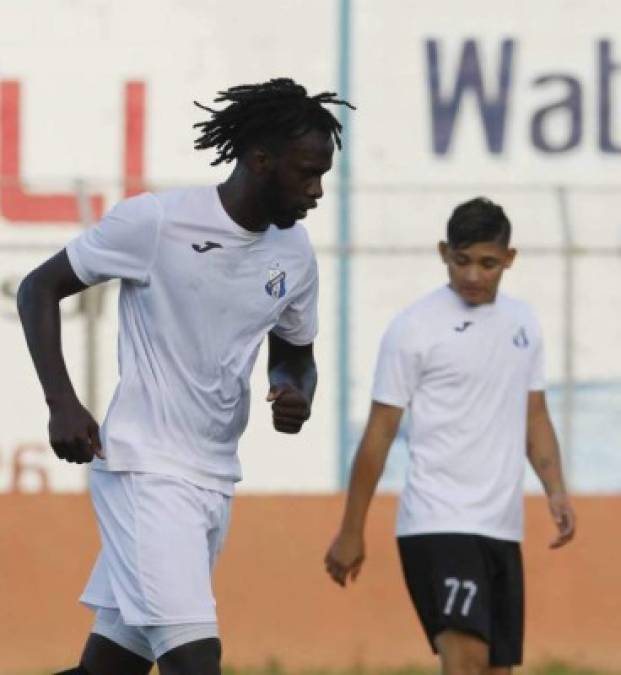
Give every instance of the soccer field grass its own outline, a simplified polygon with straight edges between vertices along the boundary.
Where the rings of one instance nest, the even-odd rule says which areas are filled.
[[[313,670],[288,671],[281,667],[276,662],[263,668],[249,669],[237,669],[224,666],[222,675],[436,675],[439,671],[435,669],[425,669],[414,666],[408,666],[401,668],[374,669],[370,668],[352,668],[345,670],[319,669]],[[603,671],[576,667],[561,663],[551,663],[536,667],[524,667],[514,671],[519,675],[621,675],[621,667]],[[4,673],[0,675],[50,675],[50,670],[33,673]],[[158,671],[155,667],[150,675],[158,675]]]
[[[401,668],[352,668],[345,670],[335,670],[325,669],[294,671],[288,671],[278,666],[277,663],[264,668],[243,670],[224,667],[222,675],[437,675],[440,669],[426,669],[413,666],[405,666]],[[523,675],[621,675],[621,669],[602,671],[572,667],[561,663],[553,663],[533,668],[522,668],[515,671]]]
[[[260,669],[252,669],[246,670],[227,668],[223,668],[223,675],[437,675],[440,669],[426,669],[413,666],[406,666],[402,668],[379,668],[375,669],[369,668],[353,668],[345,670],[317,670],[287,671],[276,664]],[[522,668],[515,671],[523,675],[621,675],[621,669],[602,671],[573,667],[560,663],[552,663],[533,668]]]

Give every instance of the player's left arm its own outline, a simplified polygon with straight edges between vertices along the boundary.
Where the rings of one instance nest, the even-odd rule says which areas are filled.
[[[531,465],[541,482],[547,495],[549,508],[558,530],[557,536],[550,544],[550,548],[558,548],[569,542],[574,537],[576,526],[576,518],[569,499],[564,479],[558,441],[548,412],[544,391],[530,391],[528,399],[527,454]]]
[[[298,433],[305,421],[309,418],[317,380],[317,372],[312,343],[300,346],[291,344],[270,331],[268,338],[269,345],[268,370],[270,389],[267,400],[272,403],[273,423],[276,430],[285,433]]]

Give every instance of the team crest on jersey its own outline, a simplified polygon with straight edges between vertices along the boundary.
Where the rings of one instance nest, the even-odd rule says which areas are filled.
[[[268,271],[268,280],[265,285],[265,289],[268,295],[276,299],[284,297],[286,293],[286,287],[285,283],[286,279],[286,273],[280,266],[279,262],[273,262]]]
[[[516,347],[524,349],[528,348],[530,343],[525,329],[522,325],[517,333],[513,337],[513,342]]]

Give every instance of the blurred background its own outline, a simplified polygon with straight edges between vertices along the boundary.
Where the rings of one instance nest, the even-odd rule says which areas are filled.
[[[345,0],[134,0],[123,4],[112,0],[0,0],[0,521],[0,673],[22,673],[74,663],[91,617],[75,602],[98,547],[95,526],[86,494],[86,470],[57,461],[47,445],[47,412],[15,313],[15,292],[21,278],[119,200],[140,191],[219,182],[231,168],[208,166],[214,156],[193,150],[193,124],[205,118],[193,101],[209,105],[222,88],[284,76],[295,78],[313,94],[328,89],[353,102],[357,111],[337,110],[345,127],[343,149],[325,181],[325,199],[306,221],[320,264],[320,334],[315,346],[321,380],[311,419],[297,438],[274,434],[266,402],[265,352],[254,370],[252,415],[240,449],[244,473],[231,532],[216,584],[227,664],[258,667],[273,659],[289,668],[373,667],[433,664],[402,586],[392,536],[395,495],[401,487],[406,459],[405,430],[394,445],[369,524],[369,567],[351,593],[332,588],[321,570],[322,554],[337,526],[350,461],[365,422],[376,353],[384,327],[399,309],[446,280],[436,247],[452,209],[462,201],[482,194],[502,204],[513,225],[519,259],[505,278],[504,289],[533,303],[544,327],[550,405],[562,445],[568,481],[576,496],[581,532],[576,544],[553,555],[544,549],[552,531],[536,479],[528,472],[526,565],[530,576],[527,662],[535,664],[553,660],[621,672],[621,548],[619,530],[621,511],[621,358],[621,30],[621,5],[611,0],[500,3],[491,1]],[[116,284],[110,283],[63,302],[63,345],[76,390],[94,414],[102,419],[116,382]]]

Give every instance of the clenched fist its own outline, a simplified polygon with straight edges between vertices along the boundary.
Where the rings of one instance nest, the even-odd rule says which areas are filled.
[[[293,434],[299,432],[303,424],[310,417],[310,403],[302,392],[289,385],[279,385],[271,387],[266,400],[272,402],[273,424],[275,429],[280,432]]]

